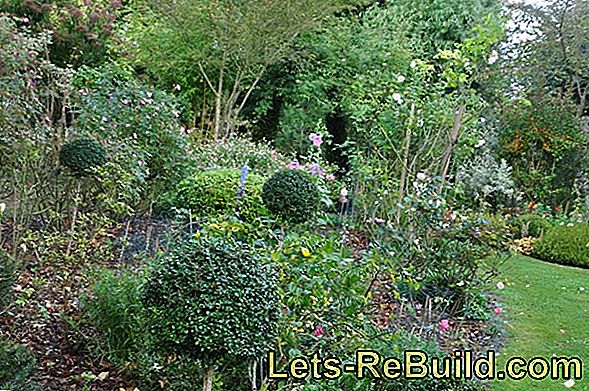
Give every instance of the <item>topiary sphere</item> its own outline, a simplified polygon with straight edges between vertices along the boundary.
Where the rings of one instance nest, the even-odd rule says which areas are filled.
[[[59,157],[61,165],[68,167],[76,177],[83,177],[89,175],[90,171],[95,168],[104,165],[107,161],[107,154],[103,147],[95,140],[90,138],[78,138],[64,144],[60,151]]]
[[[259,357],[272,348],[276,334],[277,314],[277,278],[269,266],[260,265],[256,250],[247,245],[228,238],[214,237],[193,239],[166,257],[152,272],[144,289],[142,300],[150,317],[150,327],[158,347],[167,354],[178,354],[201,360],[210,365],[220,359],[238,359]]]
[[[317,212],[320,200],[320,194],[317,186],[310,175],[300,170],[283,170],[275,174],[263,185],[262,198],[267,208],[277,216],[293,223],[300,223],[308,220]]]

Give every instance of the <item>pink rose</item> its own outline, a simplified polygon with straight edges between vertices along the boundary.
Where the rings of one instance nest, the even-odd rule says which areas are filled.
[[[496,309],[495,307],[495,313],[500,316],[501,316],[502,312],[502,308],[501,307],[497,307]]]

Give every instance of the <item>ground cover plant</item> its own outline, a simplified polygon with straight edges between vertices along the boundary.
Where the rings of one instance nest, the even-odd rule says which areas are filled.
[[[360,349],[367,349],[401,359],[405,351],[420,350],[446,363],[457,349],[481,357],[491,350],[500,352],[500,366],[511,356],[586,356],[587,273],[589,254],[589,135],[588,0],[557,0],[548,3],[483,0],[314,1],[204,0],[199,2],[27,1],[0,1],[0,388],[24,390],[303,391],[388,391],[588,388],[586,380],[564,376],[519,382],[427,376],[414,380],[367,377],[361,380],[351,373],[331,374],[325,364],[315,376],[303,368],[288,379],[274,376],[317,356],[353,363]]]

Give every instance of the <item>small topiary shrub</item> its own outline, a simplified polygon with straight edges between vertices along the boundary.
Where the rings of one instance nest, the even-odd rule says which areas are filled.
[[[107,154],[103,147],[95,140],[90,138],[78,138],[64,144],[60,151],[59,158],[62,165],[70,169],[74,176],[81,178],[88,175],[92,169],[102,166],[107,162]]]
[[[185,179],[179,183],[172,201],[172,205],[178,208],[190,209],[202,217],[235,212],[242,218],[246,220],[267,214],[261,197],[264,178],[255,174],[248,174],[246,178],[243,193],[238,195],[240,186],[241,170],[223,169],[202,172]]]
[[[524,214],[517,217],[514,221],[513,227],[517,237],[522,238],[527,237],[538,238],[546,232],[552,228],[552,224],[546,219],[539,215],[535,214]]]
[[[205,367],[205,390],[210,390],[213,373],[213,364],[222,359],[230,361],[250,359],[263,355],[273,346],[276,333],[277,313],[277,280],[273,272],[259,263],[255,251],[247,245],[230,239],[215,237],[193,239],[170,254],[152,270],[143,294],[143,300],[150,319],[150,328],[156,346],[163,352],[201,360]]]
[[[533,255],[542,260],[568,265],[584,267],[589,267],[589,224],[584,223],[571,226],[558,226],[554,227],[548,231],[534,244]]]
[[[264,184],[262,196],[264,203],[269,210],[277,216],[290,222],[297,223],[301,223],[306,221],[312,217],[318,210],[320,199],[320,191],[310,175],[300,170],[283,170],[275,174]]]

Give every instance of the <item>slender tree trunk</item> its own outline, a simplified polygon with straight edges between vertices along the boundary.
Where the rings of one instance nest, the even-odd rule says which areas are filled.
[[[203,383],[203,391],[212,391],[213,377],[213,375],[214,371],[213,366],[207,366],[205,369],[205,373]]]
[[[441,177],[441,184],[443,185],[446,180],[450,165],[451,158],[454,147],[458,139],[464,116],[465,110],[465,104],[463,101],[456,112],[453,127],[449,136],[448,143],[445,150],[443,154],[442,162]],[[442,186],[441,186],[439,191],[441,192]]]
[[[220,73],[219,77],[217,90],[215,94],[215,120],[214,139],[216,143],[219,139],[220,135],[221,123],[221,118],[223,89],[224,67],[221,67]]]

